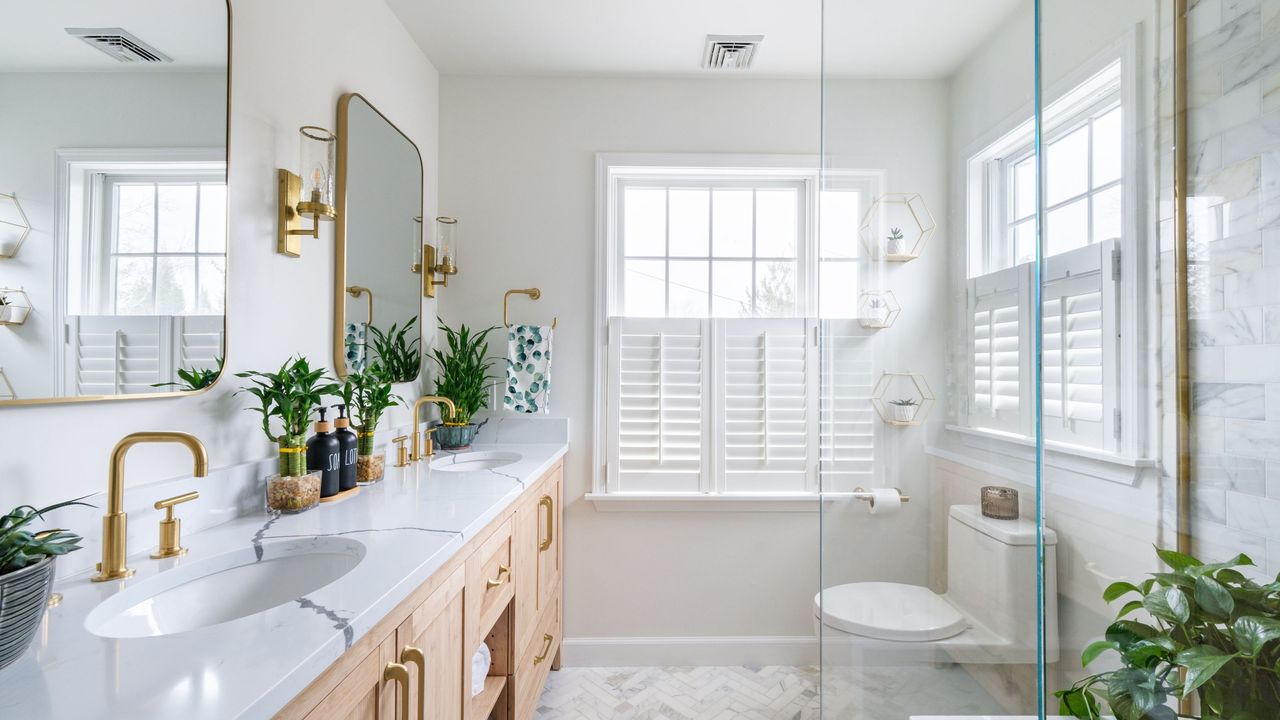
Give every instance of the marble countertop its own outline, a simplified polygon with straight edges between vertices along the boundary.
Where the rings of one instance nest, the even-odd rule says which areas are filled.
[[[432,471],[425,462],[395,469],[388,458],[386,478],[348,499],[295,515],[249,514],[184,537],[189,553],[180,559],[148,560],[149,548],[132,546],[129,563],[138,574],[120,582],[90,583],[88,571],[56,582],[55,591],[64,595],[61,604],[49,610],[33,645],[23,657],[0,673],[0,716],[36,720],[46,718],[213,719],[270,718],[515,500],[528,482],[535,481],[568,450],[564,442],[513,443],[492,432],[493,443],[476,443],[472,449],[513,451],[523,456],[515,463],[498,469],[469,472]],[[129,639],[101,638],[85,628],[86,617],[101,601],[162,573],[226,553],[253,551],[260,561],[320,537],[353,539],[364,545],[365,556],[348,574],[308,595],[258,614],[171,636]]]

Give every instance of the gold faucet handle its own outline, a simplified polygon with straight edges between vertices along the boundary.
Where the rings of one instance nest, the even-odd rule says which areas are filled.
[[[437,425],[433,425],[425,429],[422,436],[424,450],[422,454],[423,457],[430,457],[435,454],[434,447],[434,433],[441,426]]]
[[[397,459],[395,467],[404,467],[408,465],[408,451],[404,444],[409,438],[409,436],[402,436],[391,439],[396,444],[397,448],[396,455]]]
[[[159,526],[159,546],[158,551],[149,557],[156,559],[160,559],[176,557],[186,554],[188,550],[180,545],[180,520],[174,516],[174,506],[197,499],[200,494],[196,491],[191,491],[180,495],[154,502],[154,508],[158,510],[164,509],[166,513]]]

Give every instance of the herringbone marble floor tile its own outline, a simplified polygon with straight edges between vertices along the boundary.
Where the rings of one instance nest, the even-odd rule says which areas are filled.
[[[976,715],[1006,713],[959,665],[900,667],[831,667],[821,681],[818,667],[693,667],[565,668],[551,674],[537,710],[536,720],[906,720],[913,715]],[[824,695],[820,712],[819,681]]]

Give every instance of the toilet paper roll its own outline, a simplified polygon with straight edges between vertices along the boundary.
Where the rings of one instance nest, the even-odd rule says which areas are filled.
[[[901,506],[901,497],[898,491],[893,488],[875,488],[870,491],[872,495],[869,512],[874,515],[879,514],[892,514],[897,512]]]

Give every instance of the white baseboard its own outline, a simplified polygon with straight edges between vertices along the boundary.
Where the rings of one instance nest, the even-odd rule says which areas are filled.
[[[808,665],[817,664],[819,656],[818,638],[811,636],[718,636],[684,637],[632,637],[566,638],[562,644],[562,665],[568,667],[636,667],[659,666]]]

